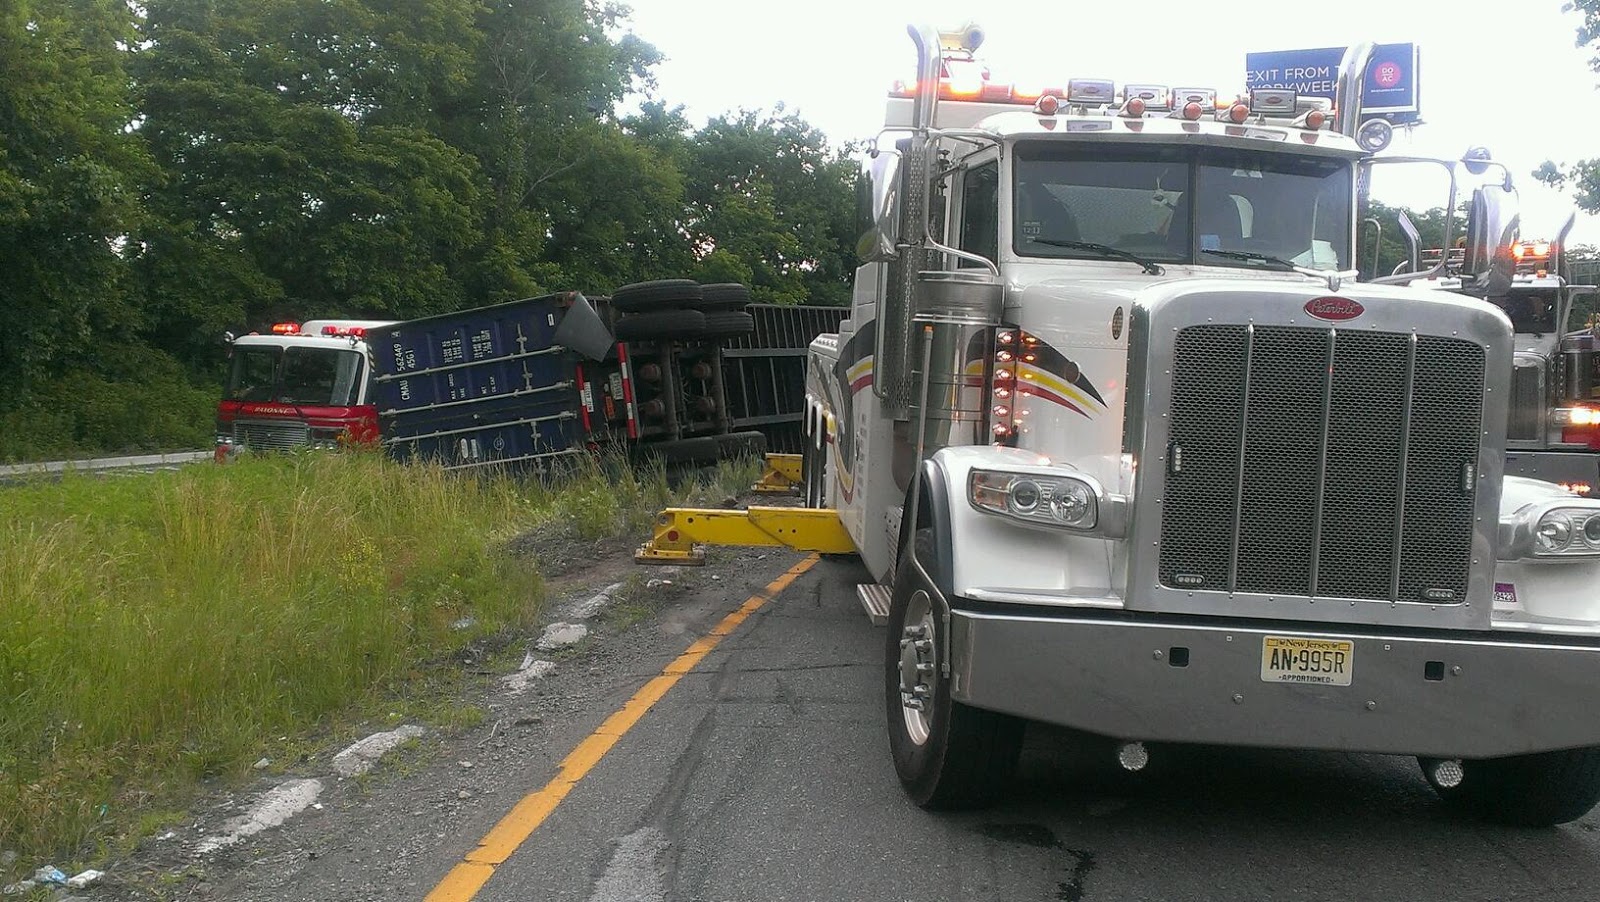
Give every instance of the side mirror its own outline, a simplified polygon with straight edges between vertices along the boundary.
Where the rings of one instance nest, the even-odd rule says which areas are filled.
[[[1463,273],[1475,276],[1474,291],[1489,297],[1503,296],[1510,288],[1516,263],[1511,249],[1519,237],[1520,220],[1516,193],[1498,185],[1487,185],[1474,190],[1469,208]]]
[[[899,184],[902,155],[898,150],[883,150],[874,154],[866,164],[866,175],[870,183],[871,205],[874,222],[857,242],[857,257],[864,262],[885,262],[897,259],[900,236]]]

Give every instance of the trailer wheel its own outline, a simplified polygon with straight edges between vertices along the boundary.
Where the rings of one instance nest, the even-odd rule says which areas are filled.
[[[698,338],[702,337],[706,331],[706,316],[696,310],[657,310],[652,312],[634,314],[622,318],[615,328],[616,339],[623,342]]]
[[[736,311],[711,311],[704,313],[706,324],[705,336],[713,338],[722,338],[739,337],[752,334],[755,328],[754,319],[750,314]]]
[[[1453,787],[1442,786],[1436,779],[1432,759],[1418,759],[1425,778],[1447,804],[1479,818],[1498,823],[1526,827],[1549,827],[1574,821],[1588,813],[1600,800],[1600,748],[1584,748],[1489,759],[1463,761],[1461,781]]]
[[[701,299],[692,306],[706,312],[723,311],[739,311],[751,303],[751,296],[748,287],[739,283],[714,283],[701,286]]]
[[[720,454],[723,459],[736,459],[746,457],[761,457],[766,452],[766,436],[758,431],[741,431],[719,435],[715,437],[720,449]]]
[[[703,298],[700,284],[688,279],[670,279],[629,284],[618,288],[611,294],[610,305],[616,309],[626,313],[640,313],[663,309],[678,309],[695,306]]]
[[[950,679],[941,672],[946,627],[927,588],[914,568],[904,563],[897,567],[889,616],[885,663],[886,710],[891,751],[896,771],[908,796],[921,808],[942,810],[976,807],[989,803],[1013,773],[1021,747],[1025,722],[1009,715],[968,707],[952,699]],[[930,562],[935,552],[931,530],[919,529],[915,536],[917,558]]]
[[[641,456],[658,458],[663,464],[698,463],[715,463],[721,455],[721,448],[715,436],[703,436],[667,441],[646,443],[638,446],[638,452]]]

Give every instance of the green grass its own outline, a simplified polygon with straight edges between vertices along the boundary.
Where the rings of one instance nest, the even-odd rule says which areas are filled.
[[[661,469],[636,470],[613,458],[587,463],[555,480],[452,475],[427,466],[404,466],[371,454],[267,456],[124,479],[68,475],[63,481],[0,489],[0,848],[20,851],[19,868],[51,859],[65,868],[117,853],[183,805],[200,778],[247,776],[255,759],[315,732],[330,736],[354,719],[422,716],[452,708],[443,699],[462,667],[452,656],[468,647],[509,643],[536,625],[543,596],[536,560],[507,551],[510,538],[549,529],[596,539],[643,529],[661,506],[716,503],[743,490],[760,472],[756,461],[727,462],[708,475],[672,486]],[[470,725],[471,716],[442,718],[444,727]]]

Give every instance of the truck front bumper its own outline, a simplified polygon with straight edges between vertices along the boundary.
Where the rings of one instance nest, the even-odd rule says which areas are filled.
[[[1600,744],[1600,642],[1565,637],[1387,634],[1369,629],[1332,630],[1298,622],[1272,626],[1096,616],[1090,614],[1018,613],[954,609],[950,631],[953,697],[960,702],[1120,739],[1400,754],[1447,758],[1483,758]],[[1269,682],[1262,680],[1264,639],[1270,636],[1352,641],[1349,686]]]
[[[1531,451],[1511,450],[1506,453],[1505,476],[1519,476],[1564,485],[1588,488],[1574,488],[1575,492],[1585,497],[1600,497],[1600,451]]]

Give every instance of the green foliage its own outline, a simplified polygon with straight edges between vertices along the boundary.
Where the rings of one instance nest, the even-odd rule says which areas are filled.
[[[138,222],[138,183],[150,173],[141,144],[122,129],[132,116],[120,46],[132,38],[132,13],[118,0],[15,0],[0,6],[0,244],[0,385],[5,385],[12,404],[29,402],[40,384],[67,361],[92,346],[96,331],[127,324],[131,317],[118,241]]]
[[[794,114],[739,112],[694,130],[677,109],[655,99],[624,120],[615,115],[619,100],[651,85],[657,51],[626,29],[625,7],[598,0],[168,0],[20,0],[0,12],[0,352],[0,455],[197,445],[211,425],[191,395],[222,376],[221,332],[260,329],[275,321],[339,315],[404,319],[570,288],[602,293],[628,282],[680,276],[750,283],[760,302],[845,303],[853,267],[853,162]]]
[[[55,858],[138,822],[136,806],[202,774],[243,773],[273,738],[362,704],[399,693],[423,664],[487,634],[525,628],[539,611],[540,578],[529,562],[504,551],[504,540],[546,516],[518,485],[391,463],[375,455],[271,456],[130,479],[67,478],[61,482],[9,489],[0,531],[0,707],[0,847],[22,850],[27,861]],[[467,632],[452,625],[469,614],[478,625]]]
[[[1600,212],[1600,158],[1587,158],[1568,165],[1546,159],[1532,174],[1535,179],[1558,189],[1571,191],[1578,208],[1590,213]],[[1577,12],[1581,17],[1581,23],[1577,26],[1575,46],[1589,50],[1592,54],[1589,63],[1593,70],[1600,73],[1600,0],[1570,0],[1562,6],[1564,12]]]

